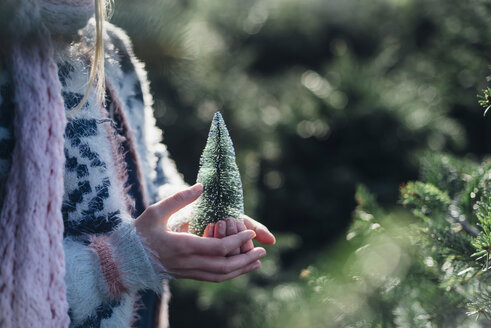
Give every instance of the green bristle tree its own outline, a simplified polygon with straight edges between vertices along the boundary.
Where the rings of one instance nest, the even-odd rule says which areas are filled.
[[[373,195],[361,185],[356,192],[357,207],[353,216],[353,220],[337,262],[330,258],[336,256],[336,252],[323,257],[302,272],[301,277],[306,280],[305,296],[295,305],[299,308],[306,305],[307,310],[285,318],[285,322],[296,320],[300,322],[310,320],[315,322],[308,327],[436,327],[480,328],[491,327],[491,167],[489,160],[479,163],[445,154],[432,152],[423,155],[420,180],[408,182],[402,186],[400,202],[405,208],[393,208],[390,213],[378,205]],[[339,271],[329,269],[336,265],[340,267]]]
[[[202,236],[207,225],[229,217],[240,220],[244,212],[242,184],[238,167],[236,163],[234,147],[224,121],[220,113],[218,111],[214,116],[211,125],[206,145],[200,159],[200,166],[197,178],[197,182],[203,184],[203,193],[194,204],[193,220],[190,224],[190,232]]]

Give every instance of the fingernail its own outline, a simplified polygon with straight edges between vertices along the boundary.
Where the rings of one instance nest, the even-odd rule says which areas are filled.
[[[263,249],[259,251],[259,257],[264,257],[266,255],[266,251]]]
[[[203,190],[203,185],[200,183],[196,183],[196,184],[192,186],[192,189],[195,195],[201,193]]]
[[[256,237],[256,233],[254,231],[250,231],[249,235],[250,237],[248,238],[252,239]]]
[[[253,270],[255,270],[261,267],[261,263],[259,260],[257,264],[256,262],[253,267]]]
[[[221,235],[225,235],[226,231],[226,225],[224,221],[220,221],[216,224],[218,225],[218,230]]]

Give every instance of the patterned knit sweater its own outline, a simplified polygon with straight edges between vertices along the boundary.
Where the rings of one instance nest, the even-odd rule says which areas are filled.
[[[129,39],[123,31],[108,23],[105,28],[106,107],[99,106],[92,93],[87,103],[73,117],[69,117],[65,132],[65,158],[64,193],[62,211],[64,223],[64,237],[63,244],[66,262],[66,274],[65,278],[71,323],[69,327],[130,327],[136,319],[136,312],[141,305],[140,296],[142,290],[150,290],[162,295],[162,302],[159,327],[167,327],[167,280],[170,276],[154,257],[156,256],[136,232],[133,221],[147,205],[157,201],[184,187],[184,183],[161,140],[161,132],[155,125],[152,108],[152,101],[143,65],[134,57]],[[81,100],[86,88],[90,67],[87,51],[94,43],[94,24],[92,20],[80,33],[80,39],[68,45],[58,45],[56,58],[66,111],[74,108]],[[7,69],[0,70],[0,202],[6,189],[5,181],[11,162],[11,154],[15,141],[13,137],[12,122],[15,103],[10,76]],[[170,228],[178,229],[180,222],[177,216],[170,221]]]

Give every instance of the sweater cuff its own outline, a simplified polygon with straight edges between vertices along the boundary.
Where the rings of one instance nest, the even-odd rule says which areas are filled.
[[[159,294],[162,294],[162,280],[172,278],[165,269],[158,261],[155,252],[151,249],[137,232],[133,222],[123,221],[114,231],[107,235],[92,236],[91,241],[91,245],[98,257],[102,273],[106,281],[109,295],[113,298],[120,298],[123,293],[130,291],[135,291],[149,289],[154,291]]]

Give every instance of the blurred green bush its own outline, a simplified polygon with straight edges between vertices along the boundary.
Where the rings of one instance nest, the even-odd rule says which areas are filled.
[[[278,245],[268,249],[270,255],[259,273],[221,285],[199,284],[179,281],[171,308],[174,327],[188,327],[195,318],[190,312],[200,310],[199,321],[203,327],[279,327],[265,324],[264,317],[247,314],[247,310],[267,309],[271,316],[282,311],[309,311],[291,300],[301,300],[305,287],[298,277],[302,269],[319,260],[348,254],[343,247],[327,250],[347,230],[355,205],[354,196],[356,185],[362,183],[374,194],[383,206],[393,206],[398,198],[399,183],[417,178],[419,158],[423,152],[445,151],[459,155],[478,158],[489,152],[490,121],[482,118],[482,111],[476,101],[476,93],[484,87],[491,46],[490,9],[487,1],[411,0],[307,0],[303,1],[283,0],[179,0],[117,0],[115,4],[112,22],[126,29],[134,43],[136,55],[145,62],[150,77],[158,123],[165,131],[165,142],[187,182],[194,183],[199,159],[213,112],[220,110],[226,120],[236,149],[244,187],[246,212],[264,223],[280,236]],[[328,267],[330,274],[336,275],[344,271],[334,265]]]

